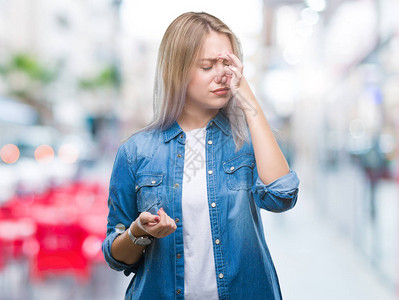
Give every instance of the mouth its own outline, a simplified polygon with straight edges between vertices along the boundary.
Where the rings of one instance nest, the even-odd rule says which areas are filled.
[[[228,88],[218,88],[220,89],[213,90],[212,93],[213,93],[220,96],[220,95],[224,95],[228,94],[228,93],[230,89]]]

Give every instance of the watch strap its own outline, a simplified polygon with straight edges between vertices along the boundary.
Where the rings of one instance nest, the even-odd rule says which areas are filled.
[[[139,243],[136,241],[141,240],[147,240],[152,241],[153,239],[152,237],[146,236],[137,237],[132,234],[131,229],[129,226],[128,231],[128,235],[132,242],[137,245]]]

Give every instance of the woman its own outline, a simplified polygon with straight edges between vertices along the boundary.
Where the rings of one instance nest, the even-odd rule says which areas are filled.
[[[166,32],[160,45],[154,94],[154,120],[150,125],[134,135],[118,149],[110,182],[108,228],[103,250],[107,262],[113,269],[124,270],[126,275],[135,273],[126,293],[126,299],[281,299],[278,279],[265,241],[259,208],[280,213],[291,208],[296,204],[299,181],[295,173],[291,171],[273,136],[263,112],[243,75],[243,68],[238,40],[228,27],[214,16],[204,13],[185,13],[172,22]]]

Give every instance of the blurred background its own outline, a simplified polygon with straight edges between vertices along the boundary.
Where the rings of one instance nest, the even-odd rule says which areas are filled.
[[[398,278],[399,260],[398,149],[399,123],[399,0],[290,0],[204,1],[39,0],[0,0],[0,299],[122,299],[130,278],[112,270],[105,264],[101,251],[101,243],[105,236],[107,208],[107,188],[116,151],[122,140],[149,122],[152,115],[152,90],[157,52],[163,34],[172,20],[185,11],[206,11],[222,19],[240,38],[244,53],[244,74],[250,83],[270,123],[277,131],[277,138],[292,168],[296,170],[301,180],[300,195],[296,208],[284,214],[262,213],[266,236],[279,276],[284,300],[351,299],[399,299]]]

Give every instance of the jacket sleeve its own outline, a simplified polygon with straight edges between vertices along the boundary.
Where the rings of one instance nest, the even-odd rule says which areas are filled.
[[[135,178],[131,167],[133,159],[129,158],[126,148],[126,144],[124,144],[119,147],[114,163],[110,181],[108,201],[109,214],[107,220],[107,235],[102,245],[102,250],[106,261],[111,268],[118,271],[124,271],[125,275],[129,275],[131,272],[135,273],[142,260],[132,265],[125,264],[114,259],[111,254],[111,246],[116,237],[121,233],[115,230],[116,225],[121,224],[128,229],[130,225],[138,216],[136,200],[135,185]]]
[[[288,210],[294,207],[297,201],[298,193],[299,179],[295,171],[290,170],[289,174],[284,175],[270,184],[266,185],[262,182],[258,175],[256,167],[255,166],[253,174],[253,180],[254,184],[251,190],[254,198],[255,203],[261,208],[274,212],[283,212]]]

